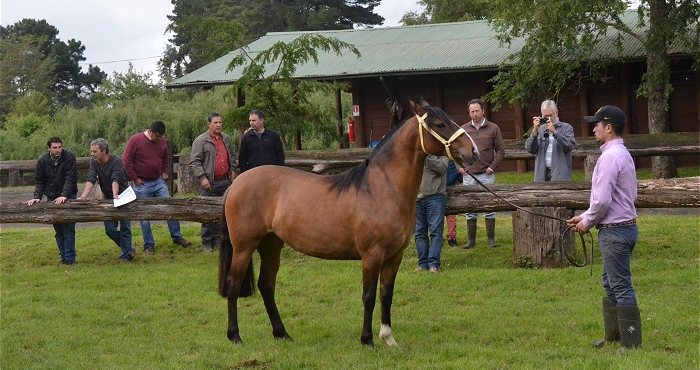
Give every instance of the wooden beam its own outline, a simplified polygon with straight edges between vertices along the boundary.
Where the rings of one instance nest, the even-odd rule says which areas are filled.
[[[155,198],[139,199],[116,209],[110,201],[84,201],[72,200],[60,205],[49,202],[42,202],[29,207],[23,202],[0,203],[0,223],[51,223],[139,220],[143,219],[212,222],[220,219],[223,197],[194,197],[190,198]],[[502,185],[497,184],[489,186],[496,194],[521,207],[560,207],[582,210],[588,208],[590,193],[590,182],[549,182],[547,183]],[[638,190],[638,197],[635,203],[637,208],[700,208],[700,177],[690,178],[639,181]],[[506,203],[479,187],[473,186],[448,186],[446,214],[459,214],[469,212],[514,211],[515,207]],[[314,194],[309,194],[309,203],[312,207]]]

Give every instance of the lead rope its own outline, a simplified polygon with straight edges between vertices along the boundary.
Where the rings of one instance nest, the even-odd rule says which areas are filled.
[[[588,264],[590,267],[590,274],[592,277],[593,267],[592,269],[593,259],[594,242],[592,234],[590,232],[586,233],[590,236],[591,245],[590,264],[587,258],[587,250],[584,235],[582,234],[578,234],[581,240],[583,252],[583,260],[581,264],[578,264],[568,252],[563,248],[563,244],[560,248],[561,253],[565,256],[569,263],[577,267],[583,267]],[[492,190],[487,187],[470,172],[465,169],[466,173],[470,176],[481,186],[497,198],[519,210],[535,215],[564,222],[568,221],[558,217],[548,215],[541,213],[528,210],[513,203],[496,194]],[[566,233],[572,230],[575,225],[570,225],[561,233],[560,238],[563,238]]]

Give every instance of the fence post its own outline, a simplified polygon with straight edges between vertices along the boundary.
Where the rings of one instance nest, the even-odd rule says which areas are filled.
[[[600,156],[600,153],[591,153],[593,154],[589,154],[585,157],[584,164],[585,178],[587,181],[591,181],[592,179],[594,169],[597,161]]]
[[[562,248],[573,255],[575,251],[573,233],[569,232],[562,237],[561,233],[567,227],[564,222],[543,217],[538,215],[534,215],[518,209],[513,215],[513,233],[514,253],[513,257],[515,265],[522,264],[521,257],[527,257],[534,264],[541,267],[556,267],[565,266],[567,262],[560,253]],[[532,211],[565,219],[573,217],[573,211],[563,207],[537,207],[528,209]]]
[[[171,140],[166,140],[166,147],[170,157],[168,163],[168,171],[167,169],[168,178],[166,182],[170,196],[174,196],[174,182],[173,184],[174,178],[173,164],[175,157],[173,154],[173,145]]]

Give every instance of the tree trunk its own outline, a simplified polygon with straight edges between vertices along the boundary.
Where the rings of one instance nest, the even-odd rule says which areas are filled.
[[[664,0],[649,0],[650,12],[649,27],[647,45],[647,71],[644,77],[644,84],[648,97],[648,116],[649,120],[648,127],[651,134],[669,132],[668,111],[668,103],[672,89],[670,81],[670,73],[669,62],[667,54],[669,39],[667,22],[668,22],[669,5]],[[655,179],[677,177],[677,172],[673,156],[653,156],[652,161],[652,171]]]
[[[514,251],[513,258],[515,264],[524,267],[530,262],[541,267],[562,267],[567,265],[568,261],[562,253],[563,249],[570,255],[575,255],[574,232],[561,233],[566,229],[566,224],[558,220],[550,219],[521,210],[517,210],[513,217],[513,235]],[[540,207],[527,210],[564,219],[569,219],[574,216],[574,211],[569,209],[556,207]]]

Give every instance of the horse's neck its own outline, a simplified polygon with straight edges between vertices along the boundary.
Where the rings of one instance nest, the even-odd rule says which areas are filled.
[[[397,131],[389,144],[391,145],[383,150],[391,151],[391,153],[386,153],[388,160],[377,161],[370,170],[374,173],[372,186],[380,186],[383,181],[389,188],[393,188],[396,196],[400,196],[412,197],[414,201],[418,193],[422,176],[425,159],[426,156],[421,147],[417,123],[413,119],[404,123],[402,127]],[[374,183],[375,180],[380,183]]]

